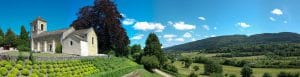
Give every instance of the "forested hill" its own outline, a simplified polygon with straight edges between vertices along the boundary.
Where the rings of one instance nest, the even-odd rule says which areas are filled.
[[[262,49],[272,51],[271,47],[282,47],[292,45],[296,47],[300,46],[300,34],[288,32],[283,32],[279,33],[266,33],[253,35],[249,36],[243,35],[231,35],[221,36],[209,38],[204,39],[191,42],[166,48],[163,50],[168,51],[184,51],[201,50],[205,50],[211,52],[217,52],[228,51],[232,51],[232,49],[239,50],[243,49],[243,51],[248,51],[244,49],[257,49],[260,51],[262,51]],[[269,47],[269,49],[265,48],[268,47]],[[247,50],[250,51],[252,50]]]

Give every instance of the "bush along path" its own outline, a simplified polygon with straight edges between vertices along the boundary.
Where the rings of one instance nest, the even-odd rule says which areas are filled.
[[[132,71],[136,69],[142,68],[143,67],[125,58],[95,58],[93,59],[82,59],[78,60],[58,61],[45,61],[33,62],[29,60],[25,60],[13,61],[1,60],[0,63],[0,77],[51,77],[90,77],[88,76],[95,77],[119,77]]]

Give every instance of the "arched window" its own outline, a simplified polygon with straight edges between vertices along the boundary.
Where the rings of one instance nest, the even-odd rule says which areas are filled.
[[[74,45],[73,44],[72,40],[71,42],[70,40],[70,46]]]
[[[41,25],[41,29],[43,32],[44,28],[44,25],[42,23]]]
[[[92,46],[94,43],[94,37],[92,37]]]

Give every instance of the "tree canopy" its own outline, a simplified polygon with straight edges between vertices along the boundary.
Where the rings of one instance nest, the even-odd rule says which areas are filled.
[[[128,46],[130,43],[130,41],[125,30],[121,25],[121,21],[123,18],[119,11],[118,11],[116,6],[112,0],[95,0],[93,6],[86,6],[80,9],[79,13],[78,14],[77,13],[78,17],[70,26],[72,26],[76,29],[84,29],[88,28],[93,27],[98,37],[98,44],[99,52],[97,53],[107,53],[112,50],[114,50],[116,55],[119,56],[125,56],[129,54]]]

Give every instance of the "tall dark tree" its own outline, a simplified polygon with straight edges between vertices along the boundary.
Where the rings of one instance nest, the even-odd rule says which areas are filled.
[[[0,30],[0,47],[2,47],[4,43],[4,33],[1,27]]]
[[[19,37],[18,37],[16,45],[17,45],[17,49],[23,51],[29,51],[30,49],[29,33],[30,32],[27,32],[25,27],[23,24],[21,27],[21,31]]]
[[[134,44],[136,45],[132,45],[131,48],[131,54],[133,55],[138,54],[142,52],[141,45]]]
[[[71,25],[72,26],[76,29],[84,29],[92,27],[94,28],[98,37],[98,43],[99,53],[108,53],[108,51],[114,50],[117,56],[123,56],[128,55],[128,46],[130,42],[126,32],[124,28],[121,25],[121,20],[123,19],[122,15],[118,12],[116,5],[110,0],[95,0],[94,2],[94,6],[88,6],[81,8],[78,14],[78,19],[74,21]]]
[[[5,45],[11,46],[14,47],[16,46],[16,40],[17,38],[15,34],[12,30],[13,29],[9,28],[6,33],[5,38]]]
[[[159,40],[155,33],[150,33],[146,41],[146,46],[144,47],[144,51],[143,55],[151,55],[151,56],[153,55],[157,57],[159,61],[161,66],[162,66],[167,59],[164,54],[162,49],[161,48],[162,45],[161,45]]]
[[[241,71],[241,73],[242,77],[251,77],[253,73],[252,69],[251,68],[247,63],[246,65],[244,65]]]

